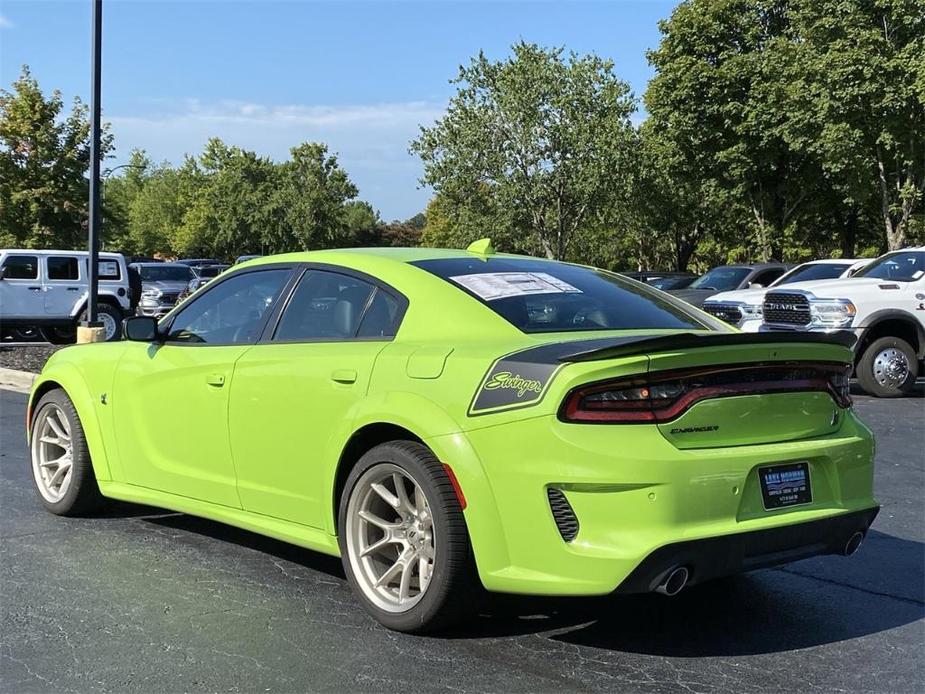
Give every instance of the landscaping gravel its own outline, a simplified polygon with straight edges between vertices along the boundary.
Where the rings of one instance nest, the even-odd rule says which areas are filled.
[[[0,367],[35,373],[39,373],[50,356],[64,346],[56,346],[45,343],[38,343],[33,345],[0,345]]]

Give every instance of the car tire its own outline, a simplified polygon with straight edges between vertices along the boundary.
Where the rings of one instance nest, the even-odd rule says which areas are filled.
[[[45,508],[56,515],[69,516],[90,514],[103,508],[106,502],[99,490],[81,422],[71,400],[62,389],[54,389],[42,396],[32,414],[30,432],[30,458],[33,482],[38,496]],[[66,463],[70,469],[61,470]],[[61,480],[55,480],[55,475],[60,475]]]
[[[463,512],[452,482],[443,466],[426,446],[418,442],[394,441],[376,446],[361,457],[349,474],[341,496],[338,516],[339,542],[344,569],[350,586],[368,612],[383,625],[393,630],[415,633],[445,629],[458,621],[465,612],[471,613],[479,587]],[[395,475],[401,479],[406,493],[404,499],[416,511],[412,514],[402,511]],[[376,587],[376,578],[380,578],[400,564],[403,568],[381,587]],[[399,505],[394,507],[372,488],[380,483]],[[376,516],[377,524],[363,520],[360,511]],[[393,526],[387,532],[377,523],[382,519]],[[373,545],[381,545],[389,532],[391,540],[372,553]],[[383,536],[370,542],[370,535],[378,532]],[[403,605],[402,591],[408,594]],[[405,571],[409,576],[406,588]]]
[[[866,393],[880,398],[900,397],[913,391],[918,373],[918,360],[912,347],[904,340],[894,337],[883,337],[875,340],[866,347],[856,367],[856,374],[859,385]]]
[[[57,326],[48,328],[41,328],[40,332],[42,337],[45,341],[55,345],[59,345],[74,344],[76,340],[76,326],[61,327]]]
[[[101,303],[97,305],[97,320],[102,323],[106,331],[105,341],[116,341],[122,338],[122,325],[123,313],[119,308],[107,303]],[[86,322],[88,318],[88,312],[86,308],[82,311],[80,318],[81,322]]]

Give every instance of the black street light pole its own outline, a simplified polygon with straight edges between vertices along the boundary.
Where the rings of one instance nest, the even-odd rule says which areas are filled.
[[[101,118],[101,54],[102,0],[92,0],[92,55],[90,125],[91,132],[89,198],[89,242],[88,246],[89,256],[88,268],[89,278],[89,291],[86,327],[99,327],[97,316],[99,235],[101,218],[100,195]]]

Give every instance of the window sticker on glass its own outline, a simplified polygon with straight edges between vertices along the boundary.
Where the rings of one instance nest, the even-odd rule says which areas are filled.
[[[450,279],[472,292],[485,301],[489,301],[512,297],[540,294],[583,293],[579,289],[549,274],[540,272],[501,272],[499,273],[482,273],[452,276]]]
[[[99,260],[98,263],[98,273],[101,278],[118,277],[119,273],[118,264],[116,261]]]

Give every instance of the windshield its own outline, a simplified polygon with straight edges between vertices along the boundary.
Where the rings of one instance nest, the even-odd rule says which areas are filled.
[[[150,266],[140,266],[140,273],[143,281],[154,282],[160,281],[175,282],[187,282],[193,278],[193,274],[189,267],[177,265],[150,265]]]
[[[681,277],[664,277],[653,279],[648,282],[649,285],[664,291],[684,288],[690,285],[697,277],[692,276],[685,276]]]
[[[866,277],[904,282],[916,281],[925,275],[925,251],[900,251],[882,257],[857,273],[856,277]]]
[[[831,279],[838,278],[851,267],[852,263],[816,263],[814,264],[804,264],[797,267],[785,274],[770,286],[774,287],[798,282]]]
[[[227,268],[224,266],[204,266],[194,269],[195,274],[202,278],[212,278],[217,276]]]
[[[748,268],[739,267],[721,266],[712,269],[692,283],[690,289],[710,289],[718,291],[727,291],[737,289],[742,281],[750,274],[751,270]]]
[[[537,333],[572,331],[658,329],[709,329],[707,325],[679,305],[662,297],[658,292],[606,271],[562,263],[520,258],[464,258],[416,261],[411,263],[445,280],[480,301],[493,311],[524,332]]]

